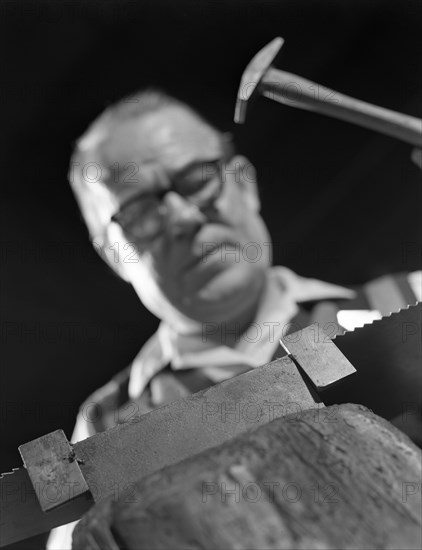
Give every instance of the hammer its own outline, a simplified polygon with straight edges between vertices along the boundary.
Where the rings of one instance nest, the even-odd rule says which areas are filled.
[[[246,110],[248,102],[259,93],[269,98],[289,106],[308,110],[339,119],[394,137],[418,147],[422,147],[422,119],[400,113],[350,97],[293,74],[273,68],[272,64],[281,49],[284,42],[283,38],[277,37],[256,54],[246,68],[242,76],[237,97],[234,119],[236,123],[244,123],[246,115]]]

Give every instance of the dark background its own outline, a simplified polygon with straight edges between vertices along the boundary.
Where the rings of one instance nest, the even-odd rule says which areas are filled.
[[[410,160],[411,147],[392,138],[260,98],[251,109],[244,128],[232,124],[237,87],[243,69],[252,56],[277,34],[286,39],[278,66],[358,98],[416,116],[421,116],[421,1],[225,1],[156,2],[127,1],[0,1],[1,6],[1,178],[1,344],[2,354],[1,403],[1,471],[20,464],[17,445],[60,427],[70,437],[78,405],[88,394],[128,364],[158,324],[144,309],[130,287],[115,276],[92,250],[66,178],[72,143],[108,103],[147,85],[156,85],[192,104],[220,128],[234,132],[239,150],[248,156],[257,167],[263,202],[263,214],[275,242],[274,263],[287,265],[301,274],[344,284],[356,284],[388,272],[418,269],[421,256],[421,175]]]

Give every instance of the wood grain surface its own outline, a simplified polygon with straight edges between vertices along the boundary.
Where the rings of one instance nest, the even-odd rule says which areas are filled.
[[[278,419],[214,448],[156,472],[137,482],[118,499],[109,498],[98,504],[81,520],[74,533],[74,549],[219,549],[376,549],[384,548],[411,549],[421,547],[421,451],[400,431],[362,406],[348,404],[312,410]]]

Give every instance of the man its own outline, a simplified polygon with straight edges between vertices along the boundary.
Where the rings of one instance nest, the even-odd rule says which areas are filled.
[[[96,120],[78,142],[71,164],[70,181],[97,251],[119,275],[132,284],[143,304],[162,321],[158,331],[143,347],[131,366],[88,399],[80,411],[72,440],[76,441],[130,419],[135,414],[140,414],[270,361],[277,354],[279,337],[288,331],[313,322],[335,322],[338,309],[373,309],[364,304],[361,293],[322,281],[301,278],[286,267],[271,267],[271,240],[262,218],[254,168],[247,158],[235,153],[228,136],[219,132],[186,105],[162,93],[153,91],[140,93],[133,101],[123,101],[111,107]],[[69,528],[63,539],[64,527],[50,537],[49,548],[70,548]],[[405,292],[415,301],[418,281],[414,275]]]

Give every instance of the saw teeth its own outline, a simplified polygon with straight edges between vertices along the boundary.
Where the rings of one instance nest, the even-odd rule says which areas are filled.
[[[4,478],[4,476],[8,476],[12,475],[21,469],[19,468],[13,468],[12,471],[8,472],[1,473],[0,476],[0,480]]]
[[[363,329],[363,328],[383,321],[388,318],[391,318],[392,316],[400,314],[402,312],[411,308],[419,306],[422,302],[417,301],[413,304],[409,304],[406,306],[401,308],[400,310],[392,312],[381,317],[380,319],[376,319],[371,322],[366,323],[351,330],[345,330],[344,328],[345,332],[341,334],[337,334],[330,340],[334,340],[338,337],[341,337],[347,334]]]

